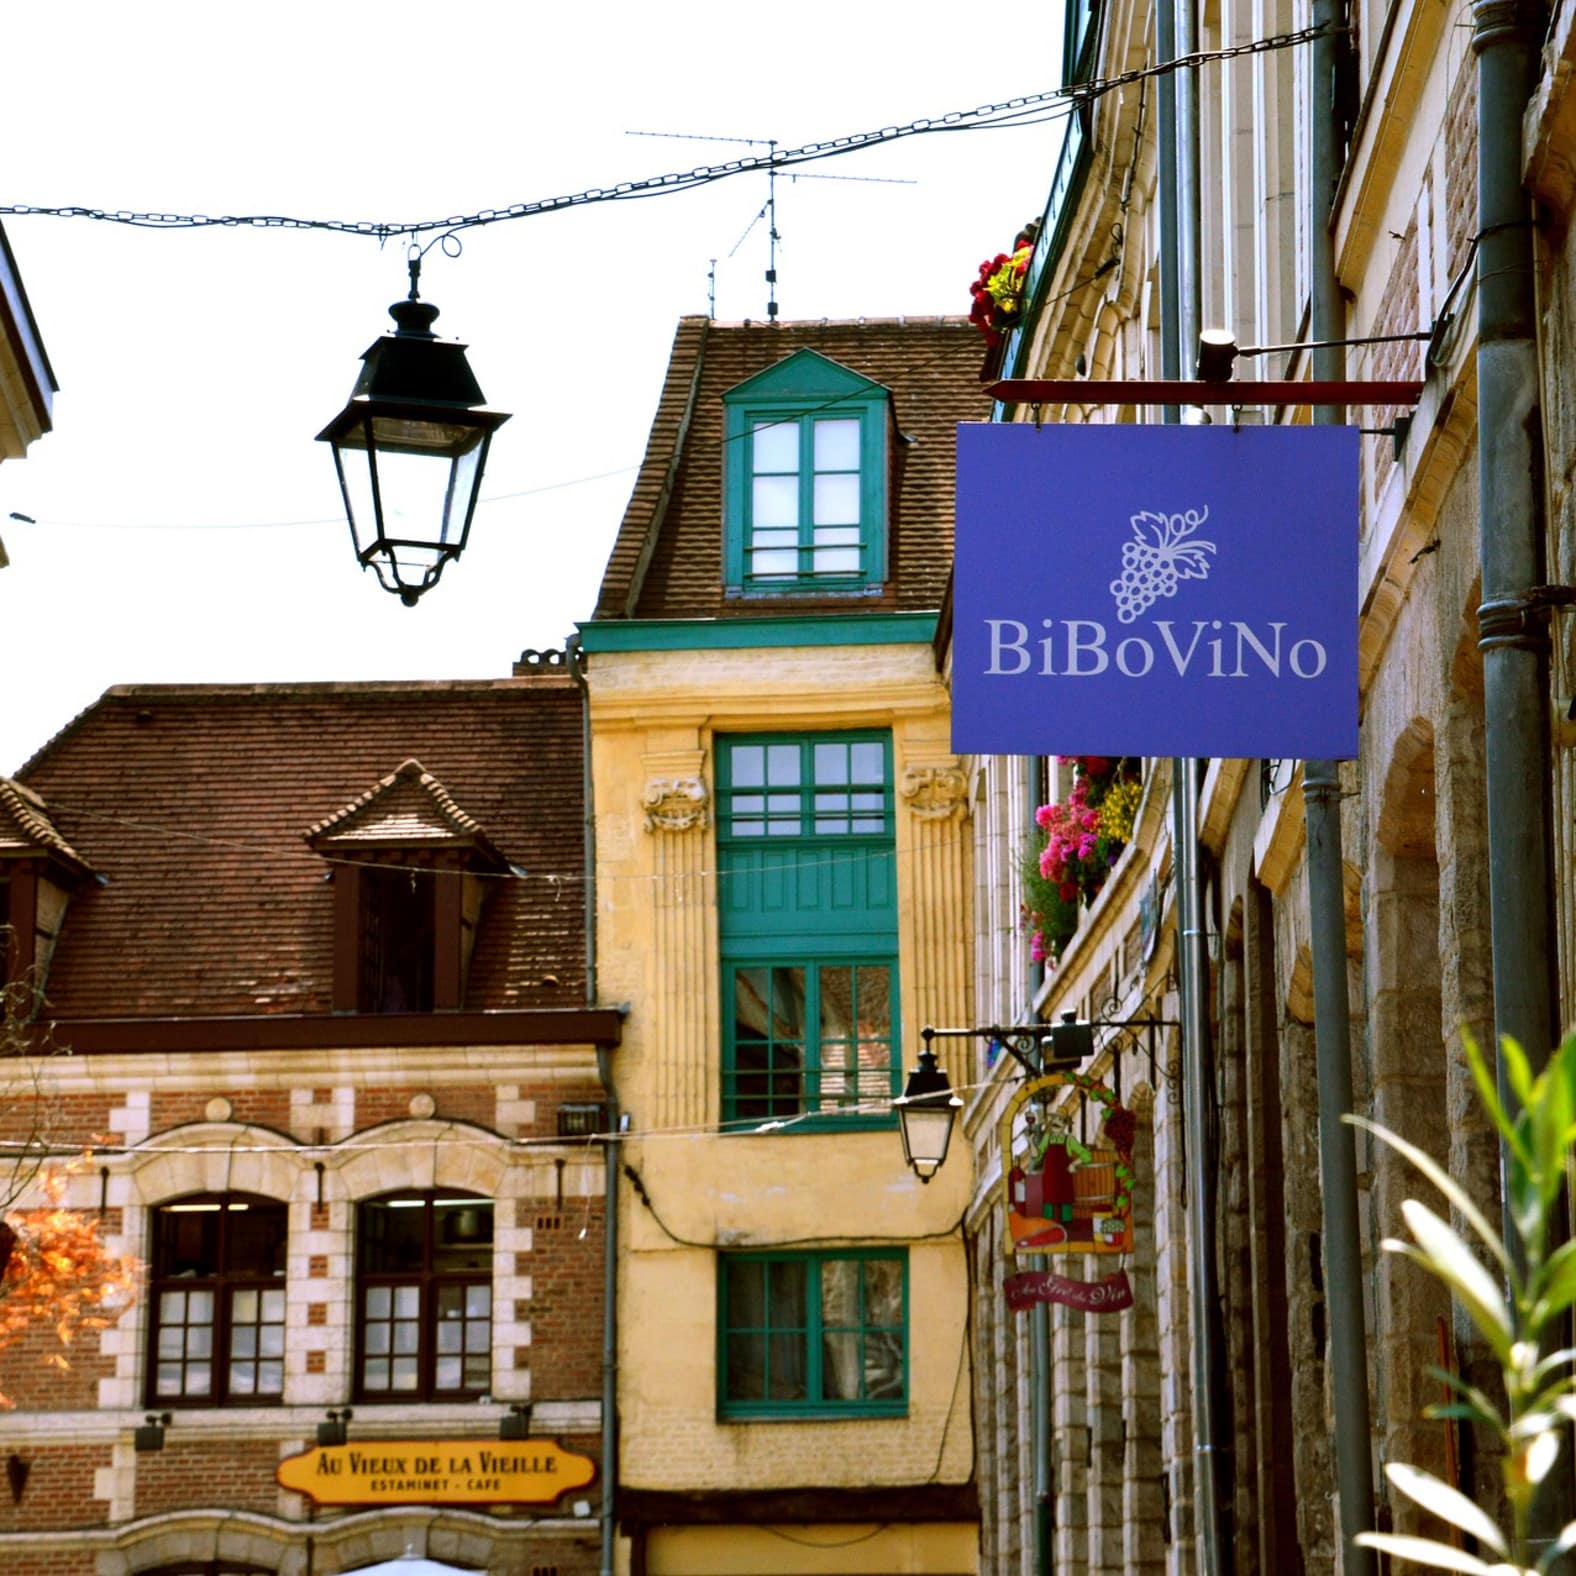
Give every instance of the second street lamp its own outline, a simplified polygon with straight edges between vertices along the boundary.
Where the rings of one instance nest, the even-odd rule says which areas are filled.
[[[483,394],[466,360],[464,344],[439,339],[430,329],[439,309],[419,299],[420,258],[410,259],[410,295],[389,308],[397,331],[382,336],[363,354],[363,368],[347,405],[317,436],[331,445],[358,562],[374,570],[381,584],[411,607],[465,548],[493,432],[510,416],[483,407]]]
[[[902,1096],[894,1102],[897,1111],[905,1160],[925,1184],[940,1167],[946,1157],[956,1116],[964,1103],[952,1090],[947,1074],[939,1068],[931,1044],[932,1030],[922,1030],[924,1042],[917,1065],[910,1074]]]

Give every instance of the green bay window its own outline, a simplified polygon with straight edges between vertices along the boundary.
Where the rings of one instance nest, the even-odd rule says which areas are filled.
[[[722,1111],[724,1124],[752,1128],[771,1121],[803,1127],[889,1123],[891,1098],[899,1091],[897,941],[890,737],[873,732],[728,738],[718,740],[718,767],[723,1027]]]
[[[755,1253],[726,1254],[719,1258],[719,1413],[726,1418],[860,1417],[905,1414],[907,1407],[907,1257],[901,1250],[840,1250],[833,1252]]]
[[[801,351],[724,395],[726,412],[727,534],[726,576],[729,587],[744,593],[810,593],[878,587],[885,578],[888,401],[885,389],[814,352]]]

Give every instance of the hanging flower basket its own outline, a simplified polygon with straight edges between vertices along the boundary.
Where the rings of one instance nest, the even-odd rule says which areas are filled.
[[[1050,803],[1037,809],[1036,821],[1041,833],[1026,851],[1021,872],[1023,891],[1021,924],[1031,935],[1031,956],[1053,967],[1077,929],[1080,907],[1094,901],[1131,835],[1142,790],[1139,760],[1125,757],[1076,756],[1058,758],[1074,767],[1074,784],[1065,803]]]
[[[969,285],[972,301],[970,319],[983,335],[988,346],[994,350],[1021,321],[1026,280],[1038,230],[1038,221],[1031,221],[1018,233],[1011,253],[999,253],[981,263],[977,279]]]

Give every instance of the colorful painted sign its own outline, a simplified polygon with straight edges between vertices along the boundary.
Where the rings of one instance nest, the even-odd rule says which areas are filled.
[[[999,1142],[1005,1168],[1006,1254],[1121,1254],[1132,1250],[1132,1149],[1137,1121],[1105,1086],[1079,1073],[1054,1073],[1026,1082],[1008,1103],[999,1124]],[[1049,1096],[1072,1090],[1083,1096],[1071,1106],[1053,1103]],[[1098,1132],[1088,1133],[1090,1107]]]
[[[536,1504],[552,1502],[565,1493],[593,1482],[597,1466],[591,1458],[565,1450],[551,1440],[402,1440],[362,1440],[352,1444],[318,1447],[280,1461],[275,1475],[280,1486],[306,1495],[319,1505],[468,1504]]]
[[[1358,433],[1349,427],[1282,427],[976,424],[959,426],[953,636],[953,747],[958,753],[1347,758],[1356,754],[1358,717]]]

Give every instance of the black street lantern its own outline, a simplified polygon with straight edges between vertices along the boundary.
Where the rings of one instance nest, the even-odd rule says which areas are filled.
[[[388,308],[397,331],[382,336],[363,354],[363,368],[347,405],[317,437],[331,445],[358,561],[374,569],[382,585],[412,607],[465,547],[493,432],[510,416],[482,408],[484,397],[465,358],[465,345],[438,339],[430,329],[439,309],[418,297],[419,259],[412,259],[410,296]]]
[[[925,1041],[917,1065],[910,1074],[902,1096],[894,1102],[897,1112],[905,1160],[925,1184],[945,1161],[956,1116],[964,1102],[953,1092],[947,1074],[938,1067],[928,1030],[922,1031]]]

